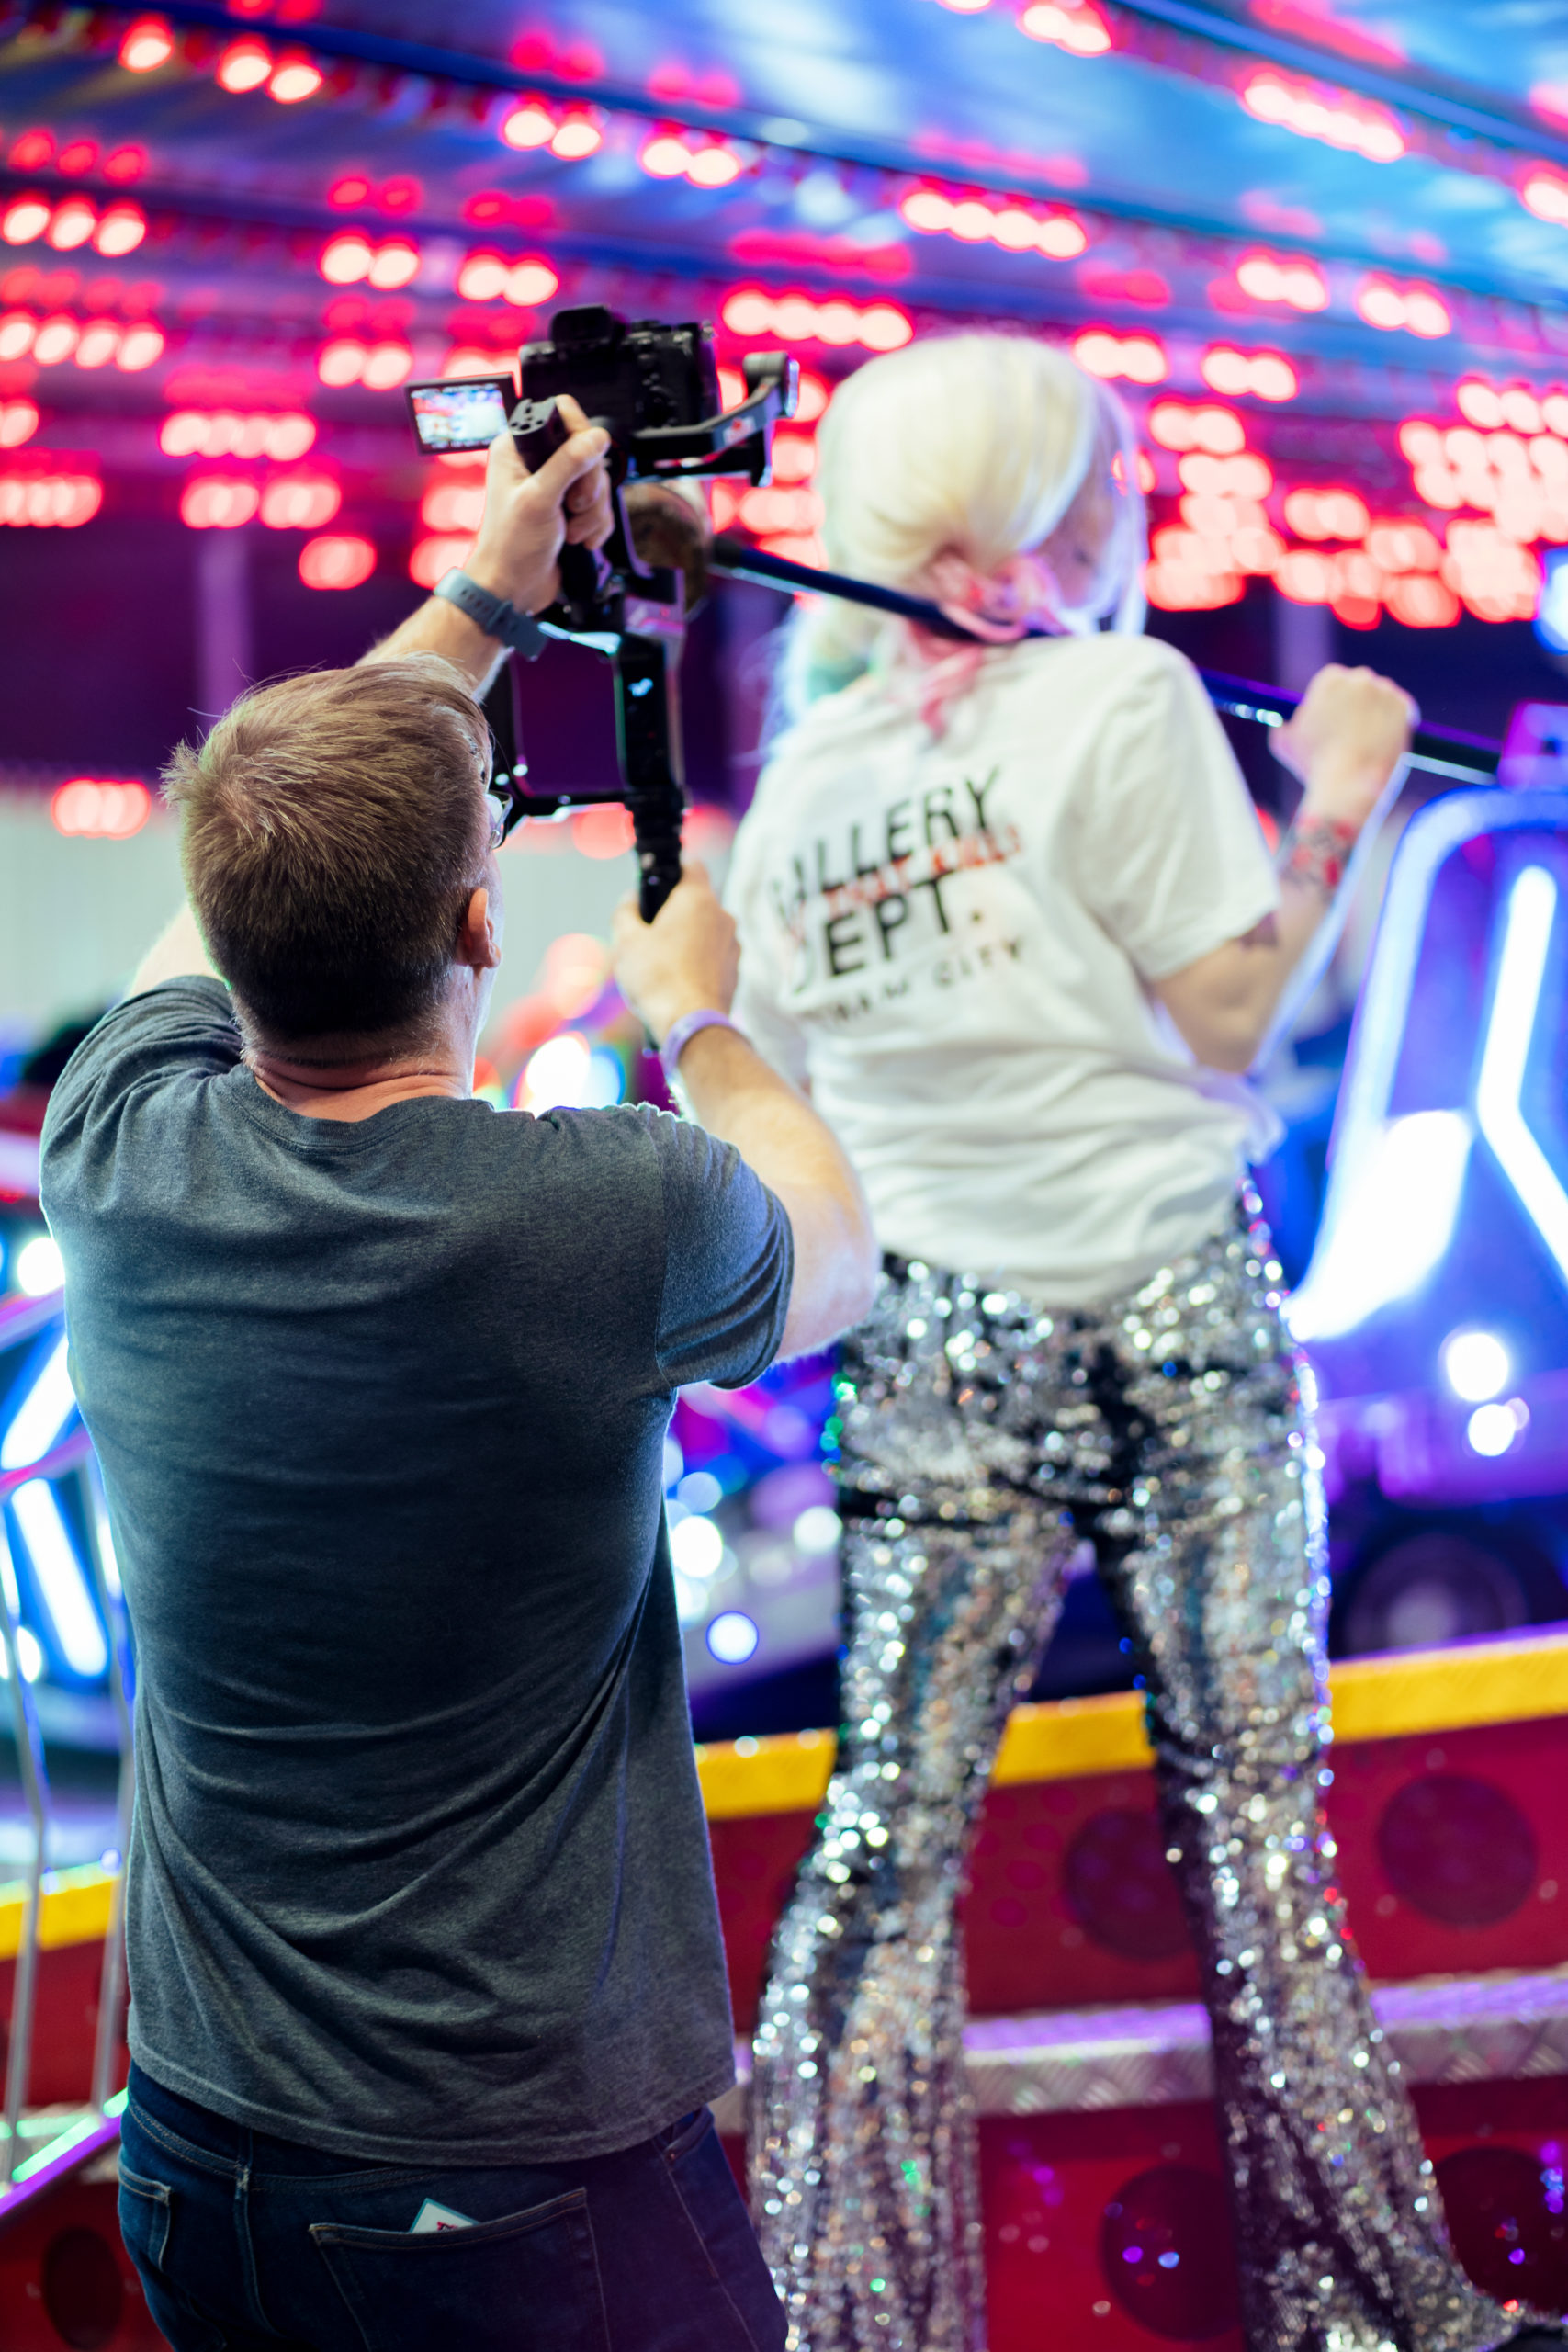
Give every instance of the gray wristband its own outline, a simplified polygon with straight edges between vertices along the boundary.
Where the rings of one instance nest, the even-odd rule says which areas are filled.
[[[546,633],[533,616],[520,612],[510,602],[487,591],[459,569],[452,569],[436,582],[433,594],[457,607],[488,635],[529,660],[536,658],[546,642]]]
[[[738,1026],[728,1015],[715,1009],[705,1009],[687,1013],[672,1026],[660,1050],[660,1058],[667,1083],[673,1091],[680,1059],[688,1043],[703,1029],[715,1026],[734,1030]]]

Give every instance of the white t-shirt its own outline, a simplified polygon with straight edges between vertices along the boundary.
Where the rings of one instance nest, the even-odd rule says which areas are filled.
[[[941,739],[871,677],[820,701],[778,746],[736,840],[727,894],[739,926],[743,956],[737,1016],[767,1057],[810,1090],[863,1176],[883,1248],[945,1268],[1002,1276],[1046,1304],[1078,1306],[1114,1298],[1219,1226],[1246,1154],[1257,1158],[1277,1138],[1271,1115],[1240,1080],[1198,1067],[1148,987],[1253,927],[1279,903],[1274,869],[1235,758],[1194,671],[1173,649],[1148,638],[1040,639],[987,652],[974,689],[953,705]]]

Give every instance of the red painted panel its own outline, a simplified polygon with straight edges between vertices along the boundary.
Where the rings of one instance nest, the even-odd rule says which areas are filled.
[[[164,2341],[148,2313],[138,2278],[121,2243],[117,2218],[117,2189],[113,2178],[88,2180],[72,2177],[27,2207],[0,2231],[0,2342],[7,2352],[61,2352],[62,2344],[97,2345],[106,2352],[166,2352]],[[103,2158],[86,2171],[103,2170]]]
[[[67,2103],[85,2104],[89,2098],[102,1952],[102,1944],[95,1941],[47,1950],[40,1954],[32,2057],[27,2103],[32,2107]],[[10,2015],[15,1969],[14,1961],[0,1962],[0,2052],[4,2049],[4,2030]],[[118,2080],[124,2082],[128,2058],[122,2047]]]
[[[1568,1811],[1553,1796],[1568,1781],[1568,1719],[1551,1719],[1347,1745],[1331,1750],[1334,1781],[1326,1799],[1356,1939],[1371,1974],[1382,1980],[1555,1965],[1568,1956]],[[1074,1845],[1108,1829],[1107,1854],[1126,1851],[1126,1815],[1154,1819],[1154,1779],[1145,1770],[993,1789],[987,1801],[971,1856],[969,1891],[964,1903],[972,2013],[980,2016],[1136,1999],[1194,1996],[1199,1982],[1191,1951],[1179,1947],[1142,1956],[1136,1936],[1111,1941],[1068,1884]],[[772,1928],[811,1834],[812,1815],[801,1813],[716,1821],[710,1826],[738,2025],[748,2030],[753,2019]],[[1448,1912],[1435,1917],[1421,1894]]]

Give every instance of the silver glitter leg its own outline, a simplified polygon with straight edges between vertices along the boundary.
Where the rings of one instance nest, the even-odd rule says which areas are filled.
[[[1051,1317],[1012,1293],[914,1266],[896,1269],[846,1353],[840,1386],[849,1645],[843,1747],[817,1843],[778,1934],[755,2047],[751,2165],[760,2233],[790,2317],[792,2352],[980,2352],[984,2306],[971,2118],[962,2076],[963,1966],[953,1918],[964,1849],[1007,1713],[1054,1622],[1062,1570],[1079,1534],[1089,1534],[1145,1676],[1163,1824],[1201,1956],[1236,2228],[1246,2336],[1252,2352],[1472,2352],[1505,2339],[1520,2319],[1472,2289],[1451,2256],[1411,2105],[1371,2013],[1334,1877],[1335,1847],[1320,1811],[1327,1734],[1322,1628],[1326,1595],[1318,1488],[1297,1368],[1280,1318],[1280,1274],[1265,1228],[1231,1227],[1113,1306]]]

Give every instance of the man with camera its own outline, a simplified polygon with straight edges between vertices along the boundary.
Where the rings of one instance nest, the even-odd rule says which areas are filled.
[[[785,2328],[705,2106],[733,2077],[724,1965],[690,1735],[661,1506],[663,1437],[678,1384],[753,1380],[777,1354],[820,1345],[870,1303],[875,1256],[859,1185],[824,1125],[725,1021],[736,978],[733,928],[694,868],[650,926],[621,910],[617,970],[702,1124],[637,1110],[502,1116],[471,1096],[472,1067],[503,931],[487,731],[475,700],[526,616],[552,601],[563,543],[600,545],[611,525],[600,434],[570,408],[573,437],[531,477],[505,435],[491,450],[484,522],[467,574],[353,670],[303,675],[253,692],[169,769],[191,902],[62,1075],[44,1133],[44,1202],[66,1264],[72,1378],[102,1465],[138,1654],[136,1819],[128,1867],[132,2071],[122,2146],[121,2220],[153,2317],[176,2352],[283,2345],[336,2352],[765,2352]]]

